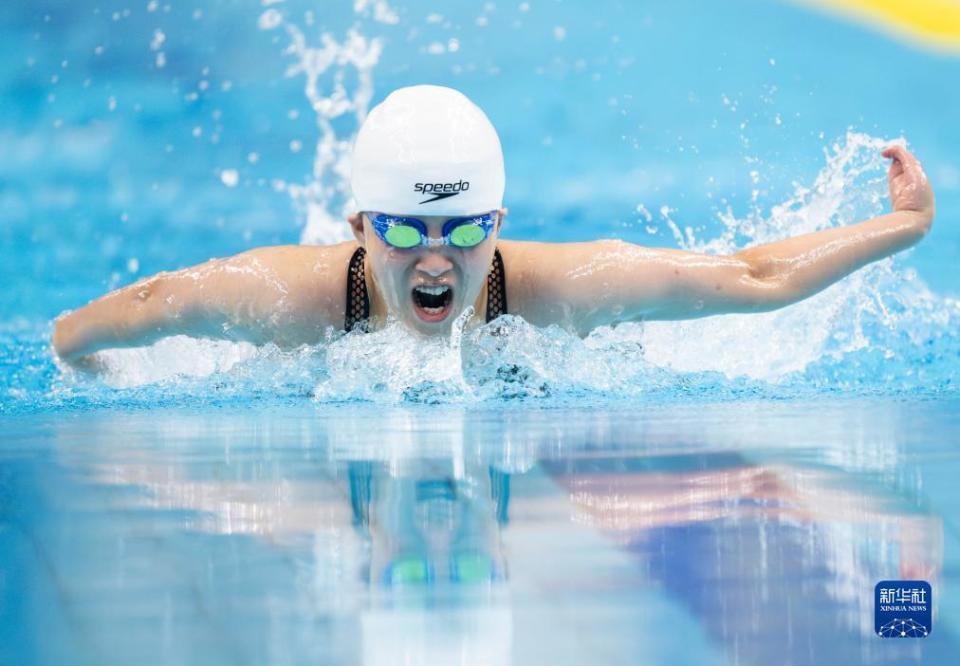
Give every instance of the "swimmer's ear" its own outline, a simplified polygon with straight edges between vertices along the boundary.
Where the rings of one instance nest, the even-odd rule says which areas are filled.
[[[347,220],[358,243],[365,246],[365,239],[364,234],[362,213],[358,212],[348,215]]]
[[[508,208],[503,207],[498,210],[498,216],[496,226],[496,230],[498,234],[501,229],[504,219],[508,213]]]

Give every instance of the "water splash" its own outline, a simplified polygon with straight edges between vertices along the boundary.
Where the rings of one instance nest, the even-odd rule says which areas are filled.
[[[455,319],[450,337],[424,337],[408,330],[398,320],[389,321],[383,329],[369,334],[353,332],[332,344],[327,351],[327,377],[315,388],[314,397],[322,401],[335,401],[357,399],[394,401],[407,400],[419,402],[450,402],[468,399],[473,396],[472,386],[465,380],[462,353],[463,328],[474,313],[471,306]]]
[[[957,321],[960,304],[954,299],[937,297],[912,273],[897,269],[902,254],[865,267],[809,299],[772,313],[733,315],[678,322],[650,322],[645,326],[644,341],[647,359],[659,366],[685,372],[719,371],[729,378],[744,376],[772,383],[795,383],[809,368],[833,366],[834,381],[841,387],[878,381],[876,376],[865,376],[864,367],[843,364],[844,357],[861,351],[870,355],[882,354],[886,362],[874,372],[897,375],[911,374],[911,368],[897,366],[905,354],[898,336],[924,331],[913,344],[927,344],[932,335],[953,335],[944,326]],[[826,154],[826,165],[809,188],[798,184],[793,195],[765,215],[758,209],[739,219],[728,210],[720,216],[725,228],[719,237],[707,240],[685,237],[672,225],[679,246],[708,254],[731,253],[740,248],[836,226],[853,224],[881,213],[886,199],[886,164],[879,151],[892,142],[849,131],[843,142],[836,143]]]
[[[100,353],[105,372],[100,385],[45,371],[38,359],[49,351],[23,338],[48,339],[49,332],[0,331],[4,344],[30,357],[4,361],[19,370],[4,399],[60,405],[99,402],[148,405],[176,400],[189,402],[248,401],[253,397],[299,400],[309,396],[318,401],[439,402],[527,399],[581,402],[584,398],[664,401],[668,400],[814,397],[829,393],[924,395],[956,392],[960,368],[960,301],[932,293],[913,271],[899,268],[900,254],[865,267],[809,299],[772,313],[731,315],[676,322],[650,322],[601,328],[583,340],[557,327],[537,328],[512,315],[473,329],[465,326],[472,312],[464,312],[449,338],[422,338],[394,322],[374,334],[332,334],[320,345],[285,352],[277,348],[173,338],[144,349]],[[888,142],[851,132],[827,153],[826,165],[809,187],[797,185],[794,194],[765,213],[756,209],[739,218],[728,211],[722,214],[719,236],[698,238],[689,231],[677,239],[682,248],[707,253],[728,253],[742,247],[834,226],[855,223],[881,212],[886,202],[885,163],[878,150]]]
[[[714,239],[695,240],[690,229],[685,236],[667,214],[668,224],[679,246],[684,249],[711,254],[731,254],[742,248],[841,225],[854,223],[881,213],[886,197],[886,160],[879,155],[882,149],[892,144],[905,145],[903,137],[891,141],[848,130],[843,140],[833,143],[824,153],[826,164],[809,187],[795,182],[795,193],[766,213],[753,198],[754,205],[747,215],[738,218],[729,207],[718,215],[725,230]]]
[[[373,93],[373,70],[379,61],[383,48],[383,39],[366,37],[356,25],[348,30],[345,37],[339,41],[329,32],[320,33],[320,45],[311,45],[303,28],[290,21],[277,7],[271,7],[262,13],[257,25],[264,30],[285,29],[290,41],[283,54],[295,59],[285,72],[286,77],[304,76],[304,93],[315,116],[319,136],[315,148],[311,177],[303,184],[275,180],[275,188],[289,193],[304,225],[300,241],[304,243],[332,243],[348,239],[351,233],[344,221],[352,209],[349,179],[353,138],[367,114]],[[376,22],[394,24],[398,21],[396,14],[384,0],[355,0],[354,11],[358,19],[371,18]]]

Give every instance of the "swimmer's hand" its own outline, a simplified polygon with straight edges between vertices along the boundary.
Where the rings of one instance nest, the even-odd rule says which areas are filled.
[[[893,159],[888,172],[888,179],[891,203],[894,211],[916,213],[917,221],[924,234],[930,230],[935,210],[935,205],[932,189],[919,161],[904,147],[894,144],[883,151],[882,156]]]
[[[51,342],[53,351],[62,367],[66,367],[81,374],[90,375],[96,375],[103,372],[104,366],[98,357],[92,353],[83,353],[82,342],[77,335],[70,312],[58,316],[54,322],[54,330]]]

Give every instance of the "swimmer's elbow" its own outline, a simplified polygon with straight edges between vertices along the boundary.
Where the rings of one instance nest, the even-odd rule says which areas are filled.
[[[758,280],[750,287],[750,292],[745,301],[742,311],[748,313],[760,313],[774,311],[792,304],[802,299],[798,297],[794,297],[782,282],[773,280]]]
[[[783,307],[801,299],[794,297],[782,281],[771,278],[759,278],[751,274],[748,267],[729,274],[723,277],[688,283],[671,290],[644,308],[636,319],[657,320],[674,320],[693,319],[726,314],[749,314],[769,312]]]
[[[804,300],[825,289],[829,283],[814,286],[798,283],[787,275],[778,275],[763,277],[758,277],[751,275],[741,280],[741,302],[737,312],[758,313],[774,311],[794,304]]]
[[[734,294],[733,312],[758,313],[773,311],[799,301],[803,297],[793,293],[788,283],[772,270],[769,264],[760,256],[742,252],[732,257],[738,261],[738,273],[732,293]]]

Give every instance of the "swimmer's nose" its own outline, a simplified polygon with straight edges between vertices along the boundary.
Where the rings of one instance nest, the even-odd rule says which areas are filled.
[[[416,265],[416,269],[432,277],[438,277],[453,269],[454,265],[442,252],[432,251],[428,251],[422,254]]]

